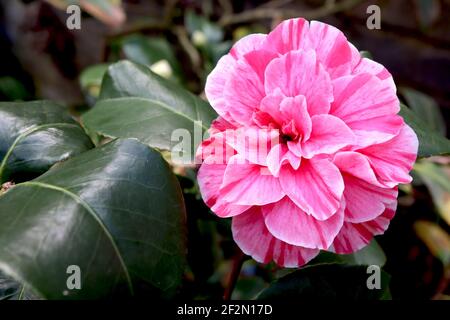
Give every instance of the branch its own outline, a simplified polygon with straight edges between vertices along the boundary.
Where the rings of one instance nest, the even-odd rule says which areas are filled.
[[[256,20],[267,19],[287,19],[300,16],[309,20],[317,19],[343,11],[349,10],[359,4],[363,0],[346,0],[336,3],[333,1],[326,1],[324,5],[318,8],[307,11],[301,11],[290,9],[281,9],[269,8],[261,6],[252,10],[248,10],[238,14],[224,15],[219,21],[220,26],[225,26],[242,23],[249,22]]]
[[[233,259],[232,265],[232,269],[228,280],[228,285],[225,289],[223,299],[227,301],[231,299],[232,293],[236,285],[237,281],[239,277],[242,266],[246,259],[247,258],[245,254],[238,248],[238,252],[237,253]]]

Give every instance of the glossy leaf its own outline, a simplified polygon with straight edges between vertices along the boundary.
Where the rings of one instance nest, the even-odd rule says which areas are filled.
[[[414,167],[414,172],[418,174],[420,178],[426,185],[433,199],[433,201],[443,219],[450,225],[450,169],[447,167],[443,167],[430,161],[424,161],[417,162]]]
[[[10,179],[18,180],[39,175],[45,172],[53,165],[92,148],[93,144],[82,128],[77,124],[63,108],[51,102],[45,101],[36,101],[19,103],[0,102],[0,183],[4,183]]]
[[[6,76],[7,77],[0,77],[0,99],[5,100],[16,101],[28,99],[30,95],[26,88],[25,88],[23,84],[16,79],[15,78]]]
[[[187,11],[185,18],[185,23],[188,33],[195,37],[195,33],[201,33],[205,38],[206,42],[211,43],[218,43],[222,41],[224,37],[224,33],[222,29],[216,24],[210,21],[204,17],[199,15],[192,11]],[[193,39],[195,44],[197,42]]]
[[[450,140],[436,132],[425,123],[415,112],[404,105],[401,105],[401,109],[400,114],[404,119],[407,124],[410,125],[417,135],[419,140],[419,151],[418,153],[419,157],[427,157],[437,155],[450,154]]]
[[[181,69],[170,43],[165,38],[157,37],[147,37],[137,34],[133,34],[122,39],[122,50],[124,51],[126,58],[134,62],[149,66],[157,73],[160,75],[173,80],[179,80],[181,73]],[[160,64],[164,61],[166,61],[171,70],[165,70],[165,73],[161,74],[153,69],[157,69],[158,64]]]
[[[265,290],[259,295],[258,299],[262,300],[283,301],[299,301],[325,299],[330,300],[357,301],[389,299],[390,297],[389,284],[390,278],[388,274],[380,270],[380,289],[368,289],[367,283],[370,276],[375,274],[372,272],[368,272],[366,266],[349,266],[336,264],[338,265],[322,265],[306,267],[289,274],[272,283],[270,287]]]
[[[145,66],[137,64],[124,60],[110,66],[108,70],[102,85],[101,95],[101,99],[124,97],[138,97],[145,98],[166,104],[170,108],[189,117],[193,120],[198,120],[202,121],[205,127],[209,127],[209,124],[218,116],[208,103],[172,82],[159,76],[152,72]]]
[[[87,68],[81,73],[80,78],[80,84],[83,90],[93,97],[97,98],[100,92],[101,85],[103,77],[109,65],[110,64],[98,64]]]
[[[407,88],[403,88],[401,92],[405,99],[408,105],[415,113],[429,128],[438,133],[445,136],[446,130],[445,122],[442,115],[438,105],[434,99],[427,95],[418,91],[411,89]]]
[[[425,28],[430,28],[434,23],[438,21],[441,15],[441,5],[439,0],[413,0],[416,8],[416,14],[420,23],[421,27]]]
[[[438,225],[434,223],[427,221],[419,221],[414,222],[414,228],[418,236],[425,244],[429,248],[430,252],[442,262],[445,267],[450,267],[450,237],[447,232]]]
[[[0,271],[0,301],[5,300],[38,300],[39,298],[28,290],[26,286],[16,281],[12,278],[6,275]]]
[[[372,59],[373,61],[373,57],[372,54],[368,51],[363,50],[361,51],[360,52],[361,56],[364,58]]]
[[[0,197],[0,268],[44,298],[57,299],[89,299],[146,294],[151,296],[166,297],[172,296],[180,283],[185,263],[185,211],[181,192],[178,182],[165,161],[158,152],[133,139],[129,140],[117,140],[62,163],[35,180],[16,185]],[[79,266],[81,276],[81,290],[71,290],[67,288],[68,266]]]
[[[175,145],[179,143],[178,141],[171,141],[172,132],[181,128],[187,129],[193,138],[196,132],[201,134],[205,128],[195,123],[196,120],[178,112],[164,104],[153,100],[128,97],[130,98],[122,98],[102,100],[96,104],[95,108],[83,116],[83,122],[86,127],[95,129],[101,135],[111,137],[137,138],[142,142],[159,149],[170,150]]]
[[[331,264],[361,265],[369,266],[367,265],[377,265],[381,267],[386,263],[386,257],[382,249],[375,240],[372,240],[370,244],[358,251],[351,254],[335,254],[327,251],[323,251],[314,259],[308,265]]]
[[[173,146],[172,134],[175,129],[186,129],[190,136],[189,140],[191,153],[200,142],[202,132],[206,131],[213,119],[217,116],[208,103],[188,92],[172,82],[153,73],[147,67],[127,61],[123,61],[110,66],[103,82],[101,97],[104,101],[99,101],[93,109],[82,117],[83,124],[91,131],[110,137],[134,137],[151,146],[170,151]],[[121,99],[104,99],[111,98],[121,98]]]

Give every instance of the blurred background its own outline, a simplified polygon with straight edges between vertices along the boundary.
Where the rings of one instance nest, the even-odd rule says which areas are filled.
[[[76,117],[94,105],[100,90],[102,77],[108,65],[124,58],[146,65],[155,72],[183,86],[194,93],[202,95],[206,77],[221,56],[227,52],[235,41],[250,33],[266,33],[282,20],[293,17],[322,21],[338,27],[359,50],[368,51],[373,59],[385,65],[394,77],[402,100],[422,117],[435,131],[448,136],[450,113],[450,0],[444,0],[301,0],[244,1],[222,0],[163,0],[52,0],[40,1],[0,0],[0,101],[50,99],[67,106]],[[377,239],[386,256],[385,270],[391,275],[391,292],[393,299],[450,299],[450,157],[435,157],[418,161],[413,172],[415,182],[401,187],[398,212],[386,234]],[[179,177],[185,192],[188,211],[189,233],[189,263],[182,295],[191,298],[221,299],[230,271],[236,263],[236,249],[231,238],[229,221],[215,218],[202,203],[191,172],[180,170]],[[244,265],[232,297],[238,299],[252,298],[280,274],[288,272],[272,265],[262,266],[248,259]],[[366,23],[371,14],[366,12],[369,5],[378,5],[381,10],[381,29],[368,30]],[[79,29],[69,30],[66,23],[71,14],[65,11],[70,4],[79,5],[82,11]]]

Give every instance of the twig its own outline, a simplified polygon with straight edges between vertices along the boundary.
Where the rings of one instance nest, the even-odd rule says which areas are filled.
[[[166,1],[162,10],[163,12],[163,17],[160,19],[153,19],[149,18],[141,19],[120,28],[108,35],[108,39],[116,38],[139,32],[152,31],[152,32],[159,31],[165,31],[170,29],[172,22],[176,5],[178,2],[178,0],[170,0]]]
[[[170,25],[170,24],[173,19],[174,14],[178,0],[167,0],[165,3],[164,10],[164,14],[163,21],[164,21],[166,25]]]
[[[201,57],[199,53],[192,43],[191,42],[187,33],[187,32],[184,27],[180,26],[176,26],[175,28],[174,26],[174,32],[175,34],[178,38],[180,44],[189,57],[191,61],[194,70],[200,70],[201,68]]]
[[[258,7],[252,10],[248,10],[241,13],[229,15],[224,15],[219,21],[220,26],[226,26],[234,24],[243,23],[263,19],[273,19],[278,18],[286,19],[300,16],[308,20],[317,19],[350,9],[359,4],[363,0],[345,0],[337,3],[333,1],[326,1],[324,5],[318,8],[307,11],[301,11],[290,9],[278,9],[263,7]]]
[[[230,0],[219,0],[219,3],[223,10],[225,16],[226,15],[231,15],[233,12],[233,8],[232,4]]]
[[[235,287],[241,271],[242,266],[246,259],[247,258],[245,254],[239,249],[238,250],[238,251],[233,259],[232,265],[232,269],[228,280],[228,284],[225,290],[224,294],[223,299],[227,301],[231,299],[232,294]]]
[[[294,0],[271,0],[261,5],[260,8],[278,8],[282,6],[286,5],[292,2]]]

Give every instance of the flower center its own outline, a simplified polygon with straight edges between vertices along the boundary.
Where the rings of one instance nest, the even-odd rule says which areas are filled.
[[[295,139],[288,134],[282,134],[281,136],[281,140],[284,144],[285,143],[289,141],[293,141]]]
[[[290,121],[290,122],[286,124],[281,127],[281,139],[283,142],[292,141],[296,141],[300,138],[300,134],[295,125],[293,121]]]

